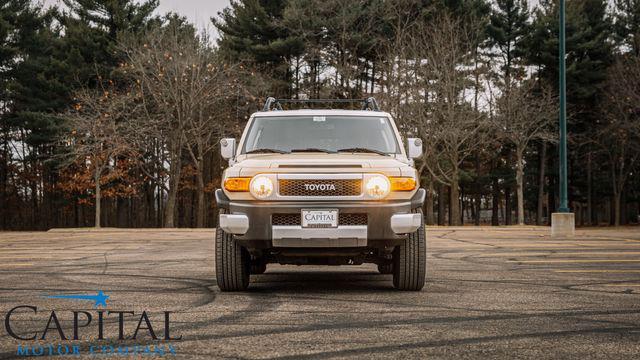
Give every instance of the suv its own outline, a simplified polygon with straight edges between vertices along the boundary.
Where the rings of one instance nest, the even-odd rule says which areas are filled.
[[[419,291],[424,286],[426,267],[426,243],[422,208],[426,191],[419,187],[419,177],[412,160],[422,154],[421,139],[409,138],[406,152],[397,128],[390,114],[379,110],[375,99],[356,100],[364,104],[361,110],[308,109],[283,111],[280,103],[304,101],[268,98],[262,111],[252,114],[237,146],[235,139],[221,139],[221,155],[230,162],[222,177],[222,189],[216,189],[215,196],[220,212],[215,241],[217,285],[223,291],[241,291],[248,287],[250,274],[262,274],[268,263],[306,265],[358,265],[364,263],[375,263],[382,274],[393,274],[393,284],[397,289]],[[346,100],[308,100],[304,102],[346,102]]]

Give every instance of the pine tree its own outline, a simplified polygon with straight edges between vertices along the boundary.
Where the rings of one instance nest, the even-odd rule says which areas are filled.
[[[140,4],[130,0],[95,1],[89,0],[66,0],[69,11],[60,15],[55,8],[43,14],[40,9],[35,8],[25,17],[24,31],[21,36],[20,59],[11,70],[11,80],[7,87],[11,90],[10,111],[14,125],[28,129],[29,137],[28,141],[31,145],[50,144],[61,121],[56,115],[71,105],[71,93],[79,87],[98,82],[100,77],[107,78],[118,64],[118,58],[115,51],[117,36],[121,33],[141,30],[157,5],[157,0],[153,0]],[[60,21],[61,26],[55,25],[54,16]],[[19,0],[28,4],[29,0]]]
[[[23,201],[28,202],[34,223],[45,228],[53,216],[60,216],[58,212],[51,210],[60,206],[57,202],[61,199],[53,191],[59,175],[52,157],[57,150],[54,144],[64,126],[64,120],[58,115],[71,105],[73,91],[82,86],[93,86],[108,79],[112,71],[118,64],[118,56],[115,51],[117,38],[121,33],[136,31],[145,26],[157,4],[156,0],[139,4],[132,0],[92,1],[87,0],[65,1],[68,10],[62,14],[55,7],[46,11],[27,0],[11,0],[2,5],[1,35],[3,43],[0,51],[2,64],[3,123],[7,133],[16,134],[12,140],[18,142],[24,151],[20,168],[28,182],[29,191],[22,193]],[[38,221],[39,213],[49,215]]]
[[[498,83],[507,93],[513,82],[524,75],[524,65],[522,57],[524,55],[523,40],[529,29],[528,21],[529,17],[528,4],[526,0],[496,0],[496,6],[492,11],[490,23],[487,30],[490,40],[490,45],[495,46],[499,60],[501,73],[498,77]]]
[[[567,84],[568,101],[574,112],[581,112],[588,111],[598,101],[598,93],[606,76],[606,70],[611,62],[612,50],[609,40],[611,36],[611,26],[606,11],[607,2],[603,0],[582,0],[584,1],[568,2],[566,18]],[[527,56],[529,64],[539,68],[539,76],[553,85],[557,84],[558,76],[558,7],[557,0],[543,0],[535,12],[535,17],[532,30],[527,38]]]
[[[139,33],[147,27],[150,21],[157,21],[152,15],[158,5],[158,0],[148,0],[140,2],[132,0],[64,0],[67,9],[58,18],[64,29],[64,41],[60,50],[61,60],[71,66],[74,70],[72,76],[76,78],[76,82],[83,86],[108,79],[112,76],[112,72],[121,60],[122,56],[117,49],[117,42],[120,37]]]
[[[578,162],[591,157],[591,150],[589,146],[582,148],[575,147],[597,131],[599,116],[598,107],[603,97],[602,90],[608,68],[612,61],[613,50],[610,40],[612,36],[612,26],[606,11],[608,1],[602,0],[568,1],[566,11],[566,61],[567,107],[569,115],[570,167],[590,169],[587,165]],[[537,69],[537,76],[552,87],[557,89],[558,79],[558,0],[543,0],[535,11],[532,29],[526,39],[526,56],[529,64]],[[592,176],[578,171],[570,173],[570,201],[588,201],[591,197],[591,185],[586,182]],[[583,151],[587,154],[581,154],[577,151]],[[550,162],[555,158],[550,156]],[[590,203],[587,208],[593,208]],[[549,167],[553,171],[556,167]]]
[[[279,96],[285,95],[291,96],[292,73],[290,69],[293,58],[302,54],[304,47],[301,39],[291,35],[289,29],[281,25],[287,0],[240,0],[231,2],[230,6],[219,13],[219,18],[212,18],[213,23],[220,33],[220,38],[218,42],[220,49],[235,61],[246,60],[253,62],[261,73],[265,74],[273,80],[272,95]]]
[[[615,21],[614,25],[614,29],[617,39],[616,39],[621,46],[626,47],[633,52],[636,56],[640,56],[640,0],[614,0],[614,17]]]
[[[495,6],[492,10],[489,25],[487,31],[489,38],[488,44],[493,50],[492,58],[500,70],[494,72],[493,77],[499,88],[502,95],[501,103],[503,107],[511,108],[511,90],[523,79],[525,72],[523,56],[523,40],[529,29],[529,17],[528,4],[526,0],[497,0]],[[522,179],[518,182],[513,172],[514,154],[510,145],[506,144],[506,146],[502,146],[502,156],[505,160],[505,168],[493,169],[492,175],[495,179],[493,186],[494,197],[500,197],[498,178],[502,176],[504,180],[505,206],[505,223],[510,226],[511,222],[512,202],[511,197],[515,180],[518,184],[518,188],[522,186]],[[494,223],[498,222],[497,208],[493,210]],[[517,209],[521,209],[523,199],[519,195]],[[518,215],[519,221],[523,221],[523,215],[519,210]],[[523,162],[515,160],[515,165]],[[521,174],[523,169],[518,169]],[[522,193],[519,188],[517,193]],[[508,122],[503,126],[509,126]]]
[[[10,178],[14,175],[10,173],[11,163],[13,159],[10,144],[14,141],[11,123],[9,118],[11,115],[10,111],[12,106],[11,91],[9,87],[13,77],[17,59],[25,54],[23,48],[30,33],[40,28],[40,9],[32,6],[29,0],[1,0],[0,5],[0,203],[4,205],[0,207],[0,227],[7,228],[12,222],[16,213],[9,210],[9,206],[3,204],[9,204],[9,198],[15,196],[16,189],[15,184],[11,184]]]
[[[53,11],[44,11],[41,7],[24,0],[4,1],[0,23],[2,45],[1,50],[2,113],[3,153],[2,158],[3,168],[12,163],[20,162],[19,171],[22,178],[26,180],[29,191],[20,194],[14,193],[14,200],[27,202],[30,206],[21,214],[31,219],[38,219],[38,209],[43,197],[44,188],[42,178],[48,176],[47,168],[40,159],[59,124],[55,116],[42,113],[60,106],[61,83],[51,79],[57,69],[52,53],[59,37],[53,26]],[[18,143],[24,151],[16,160],[6,145],[7,141]],[[9,179],[2,173],[3,193],[6,189]],[[47,217],[38,222],[42,226],[46,226]]]

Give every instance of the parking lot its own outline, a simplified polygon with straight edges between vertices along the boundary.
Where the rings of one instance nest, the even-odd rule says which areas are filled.
[[[183,338],[173,342],[178,357],[220,358],[428,358],[640,358],[640,228],[579,230],[573,239],[550,239],[548,227],[468,228],[428,228],[428,280],[423,292],[398,292],[393,289],[390,275],[379,275],[372,264],[353,267],[302,267],[269,265],[266,274],[252,277],[250,291],[243,293],[219,293],[214,276],[213,231],[119,230],[0,233],[0,312],[3,318],[9,309],[21,304],[37,305],[40,317],[18,320],[16,327],[26,333],[41,331],[52,308],[59,312],[62,326],[69,329],[71,320],[64,310],[92,309],[91,303],[47,298],[51,294],[94,294],[101,290],[110,296],[107,309],[145,310],[157,317],[164,311],[171,311],[171,334]],[[15,349],[21,342],[0,332],[0,358],[18,357]],[[105,330],[105,343],[117,344],[117,333]],[[139,320],[125,323],[125,332],[131,333]],[[115,317],[108,317],[106,327],[115,327]],[[60,343],[54,331],[48,342]],[[137,343],[152,342],[147,338],[138,338]]]

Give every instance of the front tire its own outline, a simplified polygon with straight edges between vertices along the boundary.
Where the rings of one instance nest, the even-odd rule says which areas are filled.
[[[216,229],[215,246],[216,256],[216,263],[215,265],[217,284],[221,291],[242,291],[248,289],[251,266],[250,256],[247,250],[235,242],[232,235],[225,232],[218,226]],[[222,209],[219,213],[226,213]]]
[[[424,222],[424,218],[420,226],[416,232],[409,234],[402,245],[396,246],[393,253],[393,283],[395,288],[399,290],[410,291],[419,291],[424,287],[426,274],[426,244]],[[422,214],[421,208],[413,211]]]

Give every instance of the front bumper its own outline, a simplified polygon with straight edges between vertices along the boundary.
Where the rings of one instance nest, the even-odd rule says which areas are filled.
[[[372,201],[231,201],[219,188],[215,194],[218,207],[228,210],[229,215],[221,214],[220,225],[224,230],[235,234],[235,238],[241,245],[252,248],[291,247],[343,247],[386,246],[395,245],[406,238],[406,233],[415,231],[422,221],[420,215],[410,213],[413,209],[421,207],[424,201],[426,193],[424,189],[418,189],[412,198],[407,200]],[[336,228],[303,228],[299,226],[290,226],[272,225],[272,215],[277,214],[298,214],[303,209],[337,209],[342,213],[367,213],[367,225],[340,225]]]

